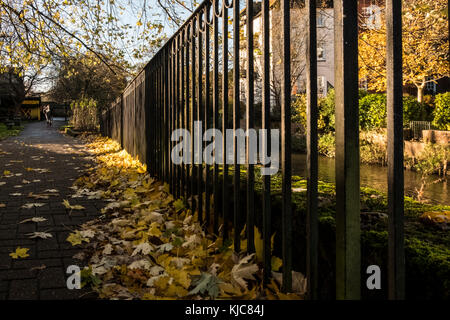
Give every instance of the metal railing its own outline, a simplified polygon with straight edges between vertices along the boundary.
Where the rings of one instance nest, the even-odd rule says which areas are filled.
[[[413,138],[418,140],[421,139],[422,139],[423,135],[422,131],[425,130],[430,130],[431,128],[431,122],[427,121],[411,121],[409,124],[409,126],[412,132]]]
[[[175,129],[184,128],[194,131],[194,121],[203,121],[203,128],[227,129],[231,122],[234,130],[240,127],[240,66],[245,63],[246,75],[244,79],[247,93],[245,105],[246,129],[254,128],[254,84],[255,78],[253,21],[255,6],[254,1],[222,0],[205,0],[157,53],[117,100],[102,116],[102,132],[119,141],[125,149],[147,164],[150,173],[168,183],[174,196],[189,199],[189,205],[193,212],[198,211],[198,219],[205,224],[205,228],[217,235],[220,231],[224,239],[228,239],[233,228],[234,251],[240,251],[241,217],[245,215],[247,252],[255,252],[254,235],[255,218],[262,219],[264,282],[268,282],[271,270],[271,249],[272,219],[279,214],[272,211],[271,194],[271,176],[262,176],[262,200],[255,211],[255,165],[249,163],[248,144],[245,182],[241,183],[241,170],[236,157],[232,170],[225,164],[174,164],[169,158],[175,142],[171,141],[171,134]],[[336,298],[341,299],[359,299],[361,294],[361,263],[359,166],[357,1],[334,0],[334,36],[336,127]],[[401,0],[386,0],[387,37],[388,185],[389,239],[389,299],[404,299],[403,196],[403,165]],[[305,9],[308,17],[306,62],[307,94],[307,172],[306,267],[308,298],[318,299],[318,207],[317,58],[316,1],[305,0]],[[282,198],[281,219],[283,274],[283,291],[290,291],[292,283],[292,251],[299,239],[293,239],[293,224],[291,191],[291,86],[290,53],[290,0],[280,0],[282,45],[281,49],[281,146]],[[270,129],[270,72],[273,67],[270,57],[270,0],[261,0],[262,72],[262,129]],[[245,46],[241,44],[240,28],[245,28]],[[194,139],[192,134],[190,151],[194,151]],[[224,133],[221,143],[225,147],[227,138]],[[241,184],[245,185],[245,198],[241,193]],[[227,118],[231,107],[232,121]],[[234,206],[228,206],[231,199]],[[220,221],[224,226],[219,230]]]

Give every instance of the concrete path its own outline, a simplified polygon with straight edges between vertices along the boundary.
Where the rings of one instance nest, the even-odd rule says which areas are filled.
[[[101,201],[69,197],[75,192],[70,188],[76,178],[82,174],[82,170],[93,164],[93,160],[84,149],[81,141],[61,134],[57,129],[63,122],[55,121],[53,127],[49,127],[42,121],[27,124],[23,132],[18,136],[0,141],[0,299],[68,299],[93,298],[92,294],[83,290],[67,290],[66,285],[66,270],[69,265],[81,263],[77,260],[72,258],[79,250],[66,241],[68,234],[79,225],[95,217],[104,205]],[[79,204],[87,208],[82,211],[73,211],[70,216],[61,202],[66,198],[72,204]],[[30,249],[26,258],[12,259],[9,254],[19,246]],[[48,193],[48,189],[58,189],[57,195],[44,199],[29,198],[29,193],[37,194]],[[47,239],[30,239],[28,234],[37,231],[50,233],[54,237]],[[33,222],[23,223],[19,222],[32,217],[45,217],[47,221],[37,223]],[[45,205],[28,209],[21,206],[28,203],[45,203]]]

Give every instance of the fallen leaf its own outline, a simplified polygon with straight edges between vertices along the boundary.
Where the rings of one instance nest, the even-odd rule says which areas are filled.
[[[47,221],[47,219],[42,217],[34,217],[32,218],[31,218],[23,220],[20,222],[18,223],[20,224],[28,222],[42,222]]]
[[[41,207],[45,205],[47,203],[27,203],[21,206],[23,207],[20,208],[30,209],[34,207]]]
[[[244,279],[251,280],[255,280],[253,274],[256,273],[259,269],[257,265],[249,262],[255,255],[254,253],[243,258],[232,268],[231,273],[232,282],[239,284],[243,289],[247,289],[247,283]]]
[[[73,233],[70,233],[66,240],[67,241],[71,243],[72,245],[73,246],[82,244],[83,241],[88,242],[89,242],[89,238],[83,238],[79,231],[77,231]]]
[[[9,254],[13,259],[24,258],[29,256],[29,254],[27,253],[29,250],[29,248],[25,248],[17,247],[15,252],[13,252]]]
[[[83,206],[79,205],[71,205],[68,200],[63,200],[62,204],[64,205],[66,209],[75,210],[84,210],[85,208]]]
[[[35,232],[31,233],[25,234],[28,235],[30,239],[37,238],[45,239],[54,237],[49,233],[43,232]]]

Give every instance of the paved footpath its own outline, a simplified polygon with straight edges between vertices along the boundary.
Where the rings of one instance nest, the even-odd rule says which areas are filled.
[[[20,135],[0,141],[0,299],[82,299],[96,297],[85,290],[67,290],[66,285],[66,270],[69,265],[79,264],[79,260],[72,258],[79,250],[66,241],[68,234],[79,225],[96,217],[103,206],[102,201],[69,197],[75,192],[69,188],[85,168],[93,164],[93,160],[83,148],[83,144],[80,140],[61,134],[57,129],[63,122],[55,121],[52,128],[46,126],[46,122],[30,122]],[[69,215],[62,203],[63,199],[68,199],[71,204],[80,204],[87,209],[80,211],[74,211]],[[18,246],[30,249],[26,258],[13,259],[9,256]],[[57,196],[51,196],[47,199],[36,199],[28,197],[30,193],[37,194],[47,193],[48,188],[58,190]],[[46,239],[30,239],[28,234],[36,231],[50,233],[54,237]],[[47,221],[37,223],[31,222],[18,224],[19,222],[31,217],[45,217]],[[45,203],[45,205],[28,209],[21,207],[27,203]],[[26,170],[31,168],[40,170]]]

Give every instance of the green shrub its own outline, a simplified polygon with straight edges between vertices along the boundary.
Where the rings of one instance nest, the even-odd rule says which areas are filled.
[[[326,134],[324,134],[319,136],[318,145],[318,150],[319,154],[329,157],[334,157],[335,155],[335,137],[334,132],[330,132]]]
[[[360,128],[365,130],[376,129],[386,127],[386,94],[368,94],[359,99],[359,122]]]
[[[450,130],[450,92],[440,94],[436,95],[435,100],[435,109],[433,113],[434,118],[432,123],[435,128],[442,130]]]
[[[297,94],[296,97],[297,97],[291,106],[291,118],[293,122],[300,123],[305,129],[306,127],[306,107],[307,103],[306,98],[306,94]]]
[[[87,131],[99,131],[99,121],[97,103],[98,102],[91,98],[82,98],[71,103],[72,116],[70,120],[71,125],[73,125],[76,130]]]
[[[323,132],[327,133],[335,130],[335,89],[330,89],[325,97],[319,99],[318,104],[319,114],[318,125],[318,129]]]
[[[435,106],[435,96],[433,95],[425,95],[424,94],[422,103],[425,110],[426,114],[427,121],[432,121],[433,119],[433,114]]]
[[[385,130],[379,129],[378,130],[364,131],[360,131],[360,161],[363,163],[374,164],[378,164],[385,165],[387,161],[387,139]]]
[[[423,103],[418,102],[416,98],[411,96],[404,96],[403,99],[403,122],[405,125],[410,122],[413,121],[428,121],[429,119],[427,113],[427,108],[425,104]]]

